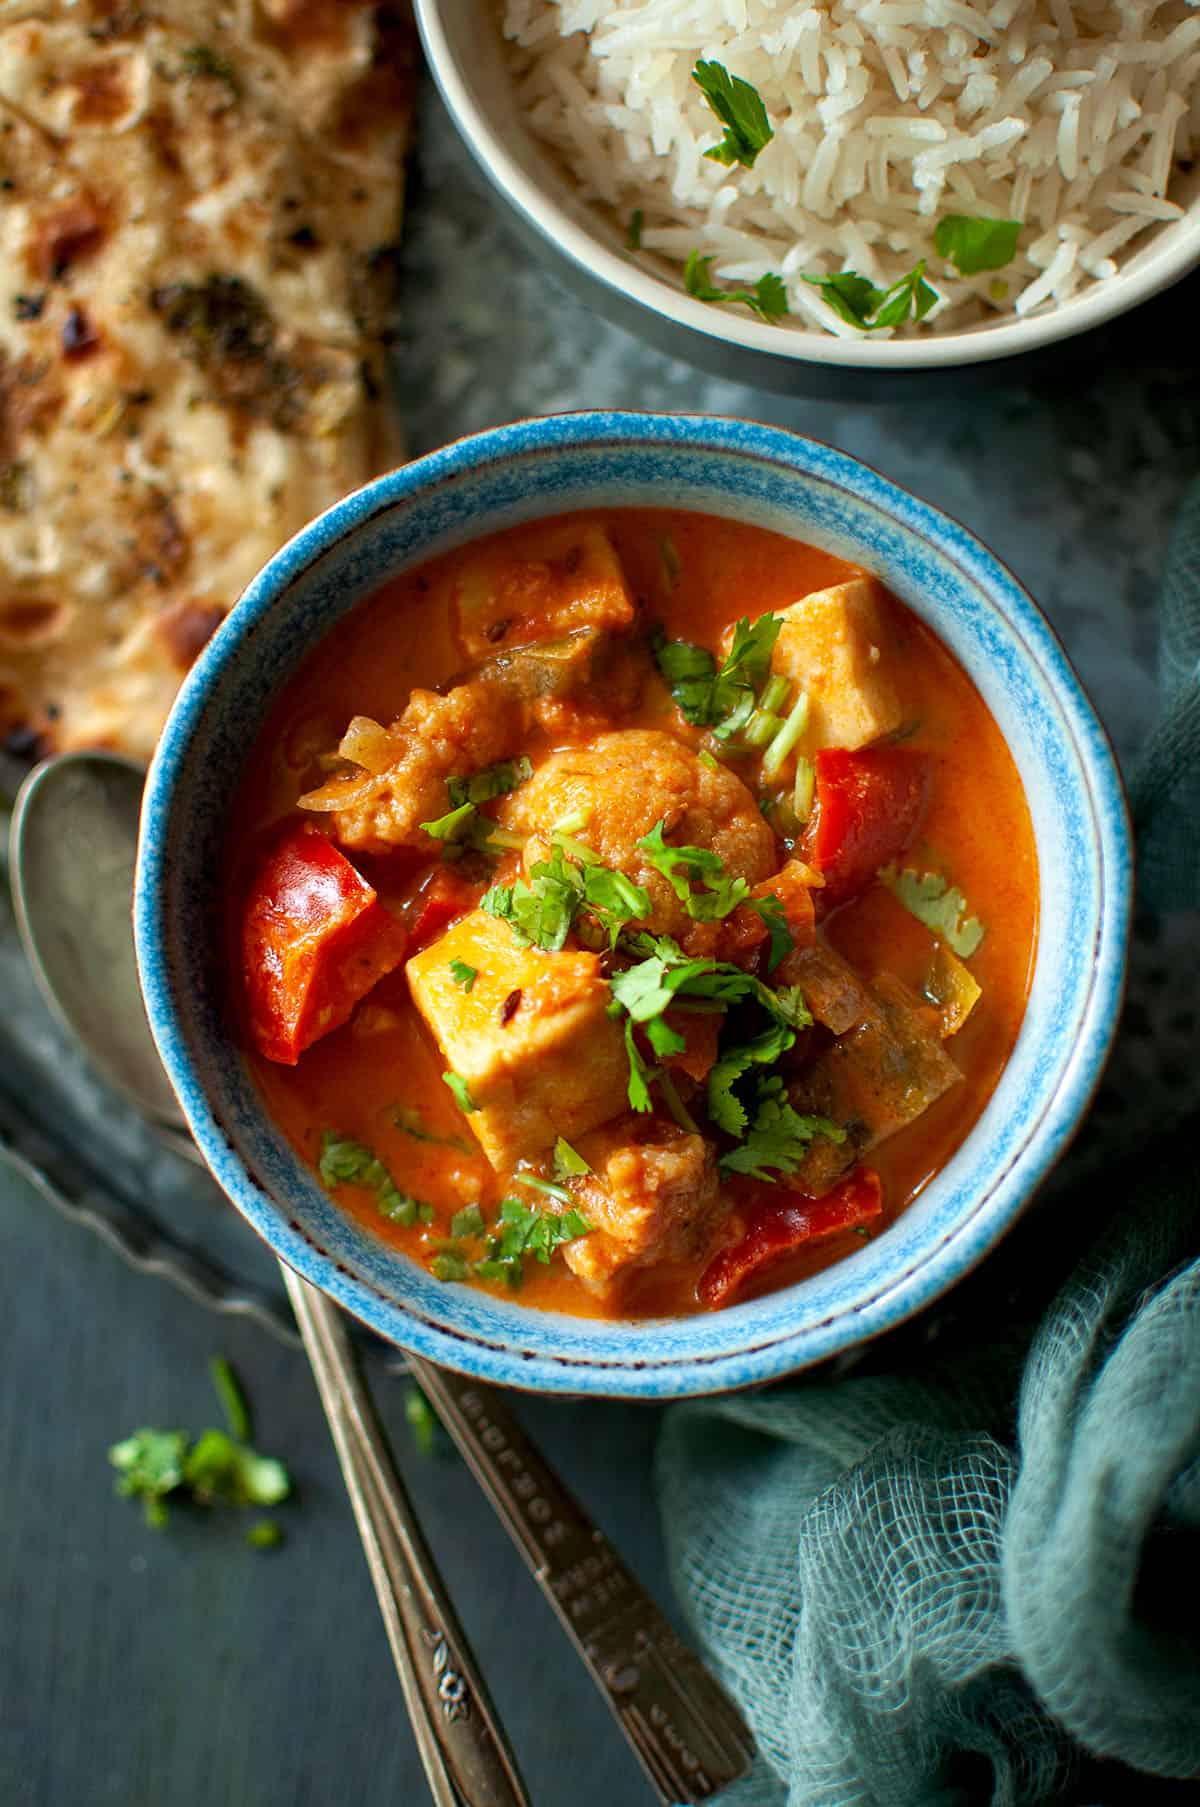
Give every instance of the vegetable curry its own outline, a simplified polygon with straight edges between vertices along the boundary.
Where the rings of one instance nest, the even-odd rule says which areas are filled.
[[[1018,1034],[1036,940],[1037,865],[1027,808],[1012,759],[979,695],[946,648],[871,576],[831,555],[742,523],[685,512],[618,510],[539,521],[475,543],[401,577],[351,613],[291,680],[263,730],[234,811],[231,954],[238,1019],[267,1107],[345,1210],[449,1284],[476,1284],[539,1307],[613,1317],[711,1310],[803,1276],[877,1237],[949,1158],[984,1108]]]

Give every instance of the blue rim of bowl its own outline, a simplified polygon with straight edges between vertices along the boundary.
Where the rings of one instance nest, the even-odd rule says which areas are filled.
[[[134,900],[134,926],[139,968],[150,1027],[194,1137],[216,1180],[243,1216],[285,1262],[388,1341],[483,1380],[536,1391],[664,1400],[729,1391],[780,1379],[899,1326],[970,1272],[1011,1226],[1073,1137],[1099,1081],[1113,1041],[1123,993],[1133,890],[1132,837],[1116,757],[1056,634],[1016,577],[963,526],[847,453],[786,429],[721,417],[593,411],[522,420],[453,442],[348,494],[294,535],[251,582],[182,685],[146,778]],[[863,1300],[811,1323],[714,1355],[626,1361],[536,1353],[426,1319],[353,1273],[317,1243],[255,1179],[235,1149],[196,1076],[171,982],[171,958],[164,937],[165,835],[173,794],[205,715],[210,684],[288,586],[351,531],[363,528],[376,516],[493,464],[538,454],[639,443],[766,461],[838,487],[922,539],[1000,603],[1008,628],[1050,684],[1078,759],[1096,854],[1098,904],[1096,946],[1075,1049],[1035,1121],[969,1213]]]

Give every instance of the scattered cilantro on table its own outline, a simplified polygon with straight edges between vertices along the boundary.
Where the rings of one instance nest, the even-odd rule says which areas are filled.
[[[118,1473],[116,1489],[120,1496],[141,1499],[146,1523],[158,1529],[168,1520],[168,1501],[184,1500],[205,1508],[220,1505],[239,1507],[275,1506],[289,1496],[292,1482],[282,1462],[258,1452],[249,1445],[250,1415],[245,1396],[227,1360],[214,1356],[209,1365],[214,1387],[228,1419],[229,1430],[205,1429],[195,1440],[185,1430],[142,1427],[109,1448],[109,1461]],[[264,1521],[247,1535],[254,1547],[267,1547],[282,1540],[282,1534],[272,1521]]]

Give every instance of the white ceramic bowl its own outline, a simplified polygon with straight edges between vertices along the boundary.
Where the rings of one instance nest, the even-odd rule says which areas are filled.
[[[739,381],[801,391],[844,391],[848,373],[857,373],[856,394],[887,392],[879,380],[943,373],[1046,352],[1125,313],[1200,266],[1200,164],[1179,183],[1178,198],[1187,205],[1186,217],[1149,233],[1112,279],[1091,286],[1055,310],[944,332],[931,328],[906,339],[843,339],[793,325],[767,325],[742,310],[712,307],[689,296],[667,262],[627,250],[619,226],[579,199],[562,167],[526,127],[517,105],[494,0],[414,0],[426,55],[445,102],[468,148],[536,245],[550,252],[560,272],[594,307],[672,354]]]

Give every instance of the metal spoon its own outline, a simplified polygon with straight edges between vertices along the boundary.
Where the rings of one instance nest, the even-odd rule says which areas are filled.
[[[746,1772],[755,1745],[737,1711],[538,1451],[496,1389],[431,1365],[410,1352],[407,1363],[477,1478],[611,1710],[663,1805],[707,1801]],[[50,1003],[112,1083],[147,1115],[180,1153],[199,1160],[163,1073],[142,1005],[129,927],[143,768],[112,754],[61,755],[31,773],[19,792],[12,822],[11,871],[18,924],[36,976]],[[526,1798],[407,1501],[353,1359],[342,1315],[329,1300],[281,1264],[344,1472],[437,1807],[497,1807]],[[475,1780],[460,1796],[448,1791],[466,1769]]]
[[[11,876],[18,926],[36,976],[49,1002],[112,1085],[146,1114],[181,1153],[199,1160],[157,1055],[142,1005],[130,926],[130,906],[143,773],[134,763],[108,754],[79,754],[52,759],[30,775],[18,793],[11,826]],[[334,1441],[431,1791],[437,1807],[528,1807],[528,1795],[397,1471],[353,1353],[342,1316],[330,1300],[281,1263],[281,1269]]]

